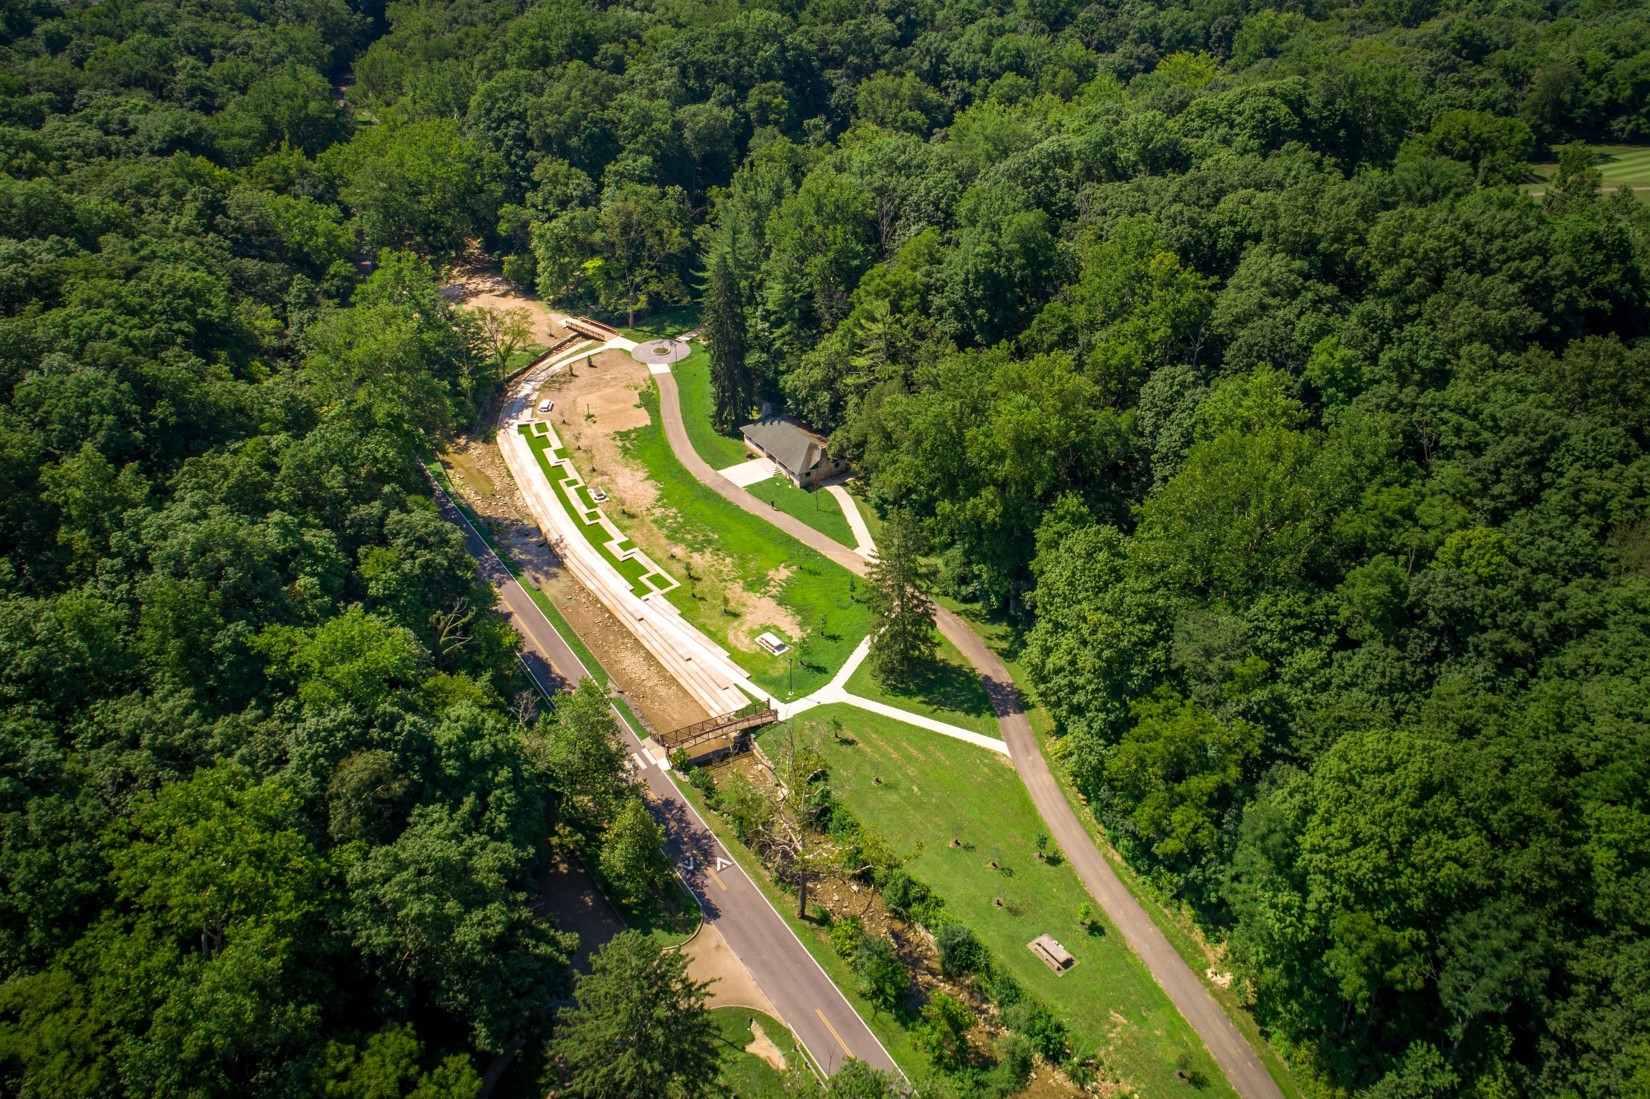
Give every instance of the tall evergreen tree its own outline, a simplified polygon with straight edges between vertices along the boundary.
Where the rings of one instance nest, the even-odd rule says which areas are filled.
[[[869,653],[872,672],[883,683],[906,680],[927,670],[935,659],[934,606],[923,590],[928,578],[921,556],[923,549],[921,530],[909,512],[896,511],[885,526],[877,557],[868,571],[868,602],[877,619]]]
[[[675,951],[664,951],[635,931],[626,931],[617,936],[592,957],[592,972],[579,980],[577,987],[578,1008],[566,1015],[566,1026],[558,1045],[571,1073],[567,1094],[593,1099],[620,1096],[647,1099],[704,1095],[717,1076],[719,1059],[714,1025],[706,1008],[706,984],[693,981],[686,974],[687,956]]]
[[[717,431],[730,432],[749,412],[755,398],[750,372],[746,363],[747,337],[743,291],[730,247],[722,245],[711,254],[704,303],[704,327],[711,359],[711,382],[714,402],[713,421]]]

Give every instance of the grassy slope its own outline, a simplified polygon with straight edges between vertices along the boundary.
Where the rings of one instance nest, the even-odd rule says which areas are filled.
[[[675,366],[673,372],[677,382],[685,427],[691,444],[699,455],[714,468],[722,469],[745,461],[748,454],[742,439],[722,435],[713,428],[711,420],[712,399],[710,387],[708,354],[700,347]],[[851,529],[836,500],[824,491],[804,491],[777,474],[769,480],[750,487],[749,491],[764,501],[778,504],[779,508],[836,541],[851,548],[856,545]]]
[[[1175,1080],[1176,1058],[1187,1052],[1209,1081],[1203,1096],[1233,1094],[1206,1051],[1136,956],[1109,927],[1101,934],[1088,934],[1077,924],[1077,909],[1088,895],[1068,865],[1035,859],[1033,840],[1043,826],[1010,763],[993,753],[842,705],[814,712],[822,719],[837,718],[858,743],[844,746],[827,738],[824,746],[836,795],[864,822],[902,845],[922,845],[908,869],[943,896],[952,915],[968,924],[1021,985],[1049,1004],[1086,1048],[1098,1052],[1105,1066],[1149,1096],[1183,1095],[1186,1086]],[[1063,943],[1079,962],[1064,976],[1055,976],[1027,949],[1027,942],[1045,931]],[[994,858],[1002,869],[992,871],[987,863]],[[954,836],[964,846],[949,847]]]
[[[867,500],[864,491],[864,482],[856,479],[847,486],[866,525],[874,543],[880,544],[885,519]]]
[[[712,1010],[711,1015],[725,1047],[721,1062],[721,1083],[727,1094],[743,1099],[780,1099],[784,1095],[780,1075],[764,1060],[743,1050],[755,1039],[750,1021],[759,1023],[767,1037],[778,1047],[788,1063],[794,1064],[797,1055],[795,1041],[789,1029],[771,1016],[746,1008],[726,1007]]]
[[[745,461],[747,453],[743,438],[723,435],[712,427],[712,398],[709,373],[710,357],[701,345],[695,348],[690,356],[674,365],[673,374],[677,382],[685,427],[691,443],[700,456],[714,468],[721,469]]]
[[[650,423],[618,437],[627,456],[641,465],[660,492],[655,519],[672,539],[731,561],[745,590],[769,594],[796,615],[805,634],[796,648],[795,691],[797,698],[825,684],[850,655],[869,627],[869,611],[855,597],[857,586],[849,572],[730,503],[696,481],[675,459],[659,425],[657,391],[647,390],[641,395]],[[667,595],[687,620],[724,645],[761,686],[782,697],[789,691],[790,659],[741,649],[729,640],[730,618],[723,612],[722,593],[717,580],[684,576],[682,585]],[[780,623],[758,623],[765,628],[781,629]],[[770,579],[784,570],[783,581]]]
[[[1288,1099],[1302,1099],[1303,1093],[1282,1055],[1262,1034],[1259,1026],[1236,992],[1207,980],[1208,957],[1190,918],[1172,907],[1117,854],[1095,816],[1082,799],[1064,767],[1057,764],[1051,768],[1077,818],[1112,865],[1125,886],[1135,896],[1178,953],[1257,1052],[1272,1077]],[[1034,733],[1046,757],[1051,757],[1055,739],[1052,719],[1030,690],[1028,677],[1017,657],[1010,628],[1000,621],[983,617],[976,606],[963,605],[948,599],[939,600],[966,619],[972,627],[1003,659],[1023,698]]]
[[[863,663],[847,681],[849,693],[891,705],[997,738],[1001,733],[983,682],[954,646],[940,637],[937,665],[932,675],[911,683],[889,686],[880,685],[870,671],[869,662]]]

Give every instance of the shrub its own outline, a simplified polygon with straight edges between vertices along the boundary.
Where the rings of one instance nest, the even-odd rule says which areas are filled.
[[[839,956],[851,963],[854,959],[859,940],[864,937],[861,920],[857,917],[847,916],[834,921],[829,930],[830,940],[835,951]]]
[[[689,782],[701,795],[711,809],[716,810],[720,808],[720,795],[714,778],[708,770],[699,767],[689,769],[685,772]]]
[[[894,868],[884,875],[881,884],[883,899],[890,910],[907,920],[929,926],[937,926],[943,913],[943,902],[923,883],[913,878],[902,868]]]
[[[982,971],[987,965],[987,952],[968,926],[954,921],[943,924],[936,935],[936,942],[942,974],[953,978]]]
[[[922,1020],[914,1030],[916,1045],[927,1054],[939,1068],[950,1070],[958,1068],[966,1063],[968,1054],[966,1035],[975,1020],[969,1006],[956,998],[943,993],[936,993],[922,1010]]]
[[[1010,974],[998,966],[988,966],[982,977],[983,990],[990,1001],[1005,1009],[1019,1002],[1023,994],[1022,989]]]
[[[890,941],[882,936],[862,935],[854,947],[853,969],[859,980],[859,991],[876,1006],[892,1011],[900,1004],[909,985],[909,975]]]
[[[1064,1025],[1043,1003],[1029,996],[1023,996],[1003,1011],[1004,1022],[1011,1031],[1024,1037],[1035,1051],[1051,1063],[1062,1063],[1068,1055],[1068,1041]]]
[[[979,1092],[992,1096],[1011,1096],[1023,1090],[1028,1082],[1033,1066],[1034,1051],[1032,1045],[1021,1035],[1010,1033],[1000,1038],[996,1044],[997,1063],[984,1077]]]

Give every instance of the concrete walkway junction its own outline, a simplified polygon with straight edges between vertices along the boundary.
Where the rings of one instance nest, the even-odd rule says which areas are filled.
[[[681,341],[655,341],[644,346],[619,335],[596,348],[579,350],[529,370],[512,386],[501,415],[498,439],[503,457],[542,532],[568,569],[713,717],[739,709],[754,701],[767,701],[785,718],[825,703],[842,702],[1007,755],[1006,745],[1000,740],[850,693],[845,684],[869,651],[864,641],[830,684],[799,700],[784,702],[757,685],[725,648],[687,621],[665,595],[677,583],[632,544],[595,503],[577,492],[582,483],[552,424],[534,417],[534,399],[544,380],[588,355],[604,350],[651,350],[667,342],[679,348]],[[832,498],[843,508],[863,558],[875,553],[870,533],[852,497],[840,486],[831,487]],[[732,467],[755,484],[774,475],[772,462],[757,460]],[[651,362],[650,371],[669,377],[670,363]],[[634,581],[622,571],[627,562],[642,576]],[[594,539],[588,532],[592,526],[602,530]]]
[[[702,461],[687,436],[671,364],[683,355],[680,341],[651,341],[640,355],[635,342],[613,333],[601,346],[535,364],[512,390],[500,423],[501,451],[543,531],[553,538],[568,567],[713,715],[741,707],[750,699],[766,699],[786,716],[825,702],[844,702],[1009,755],[1044,823],[1084,885],[1204,1043],[1242,1099],[1281,1099],[1283,1094],[1245,1038],[1123,883],[1082,825],[1044,759],[1011,676],[1000,658],[955,614],[940,607],[935,620],[940,631],[981,674],[1004,736],[998,740],[847,694],[845,684],[867,647],[864,643],[826,688],[785,706],[757,687],[724,649],[685,621],[658,591],[639,591],[620,571],[613,552],[621,538],[590,539],[574,522],[587,523],[589,510],[577,520],[559,498],[519,424],[532,422],[530,401],[543,379],[567,362],[599,350],[622,349],[647,363],[659,389],[662,426],[675,456],[695,478],[733,504],[761,518],[861,577],[874,548],[851,499],[839,497],[858,543],[852,550],[751,495],[744,487]],[[819,1007],[815,1013],[837,1043],[803,1034],[818,1029],[805,1010],[799,1019],[782,1003],[781,1011],[811,1053],[831,1072],[849,1045]],[[729,941],[777,1005],[784,994],[783,983],[807,969],[788,951],[788,977],[758,974],[753,957],[729,935]],[[857,1034],[869,1032],[850,1006],[853,1023],[835,1007],[832,1012]],[[878,1043],[864,1058],[882,1066],[893,1063]],[[679,799],[665,775],[658,794]],[[672,844],[682,843],[682,830],[671,830]],[[826,979],[831,994],[839,1001],[842,994]],[[717,896],[695,889],[703,901]],[[667,765],[654,753],[654,765]]]

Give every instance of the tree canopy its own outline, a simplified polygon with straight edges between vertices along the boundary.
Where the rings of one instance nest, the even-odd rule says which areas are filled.
[[[645,890],[655,848],[598,692],[523,727],[510,637],[414,459],[485,409],[520,333],[478,324],[441,295],[448,263],[478,249],[564,306],[629,320],[701,293],[723,430],[767,401],[827,432],[932,571],[932,591],[1002,618],[1068,769],[1124,856],[1228,950],[1237,989],[1316,1095],[1637,1095],[1650,1075],[1650,771],[1649,206],[1599,185],[1650,138],[1650,30],[1640,6],[1399,0],[1264,7],[1212,3],[670,4],[235,5],[36,1],[0,13],[0,1081],[18,1094],[470,1094],[498,1050],[544,1036],[573,943],[529,902],[553,835]],[[943,1010],[928,1021],[935,1050],[950,1049]]]

